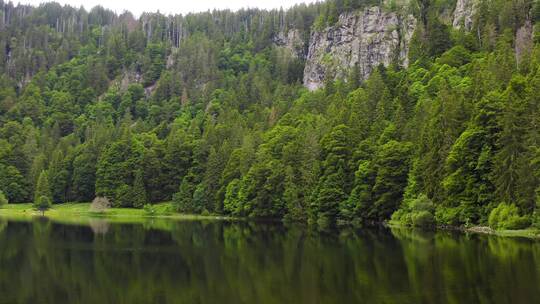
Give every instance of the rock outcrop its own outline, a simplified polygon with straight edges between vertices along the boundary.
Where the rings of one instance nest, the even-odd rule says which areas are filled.
[[[456,7],[454,11],[453,22],[453,27],[458,28],[464,27],[465,30],[471,30],[473,25],[473,18],[475,13],[477,0],[457,0]]]
[[[381,64],[387,66],[396,60],[406,66],[410,41],[416,25],[416,20],[411,16],[402,16],[395,12],[388,12],[379,7],[370,7],[360,11],[343,13],[335,25],[324,30],[312,32],[306,62],[304,74],[304,84],[308,89],[313,90],[320,88],[328,77],[332,79],[346,78],[353,68],[358,68],[361,78],[366,79],[377,66]]]
[[[305,50],[305,43],[302,37],[301,32],[297,29],[291,29],[286,32],[280,31],[273,39],[274,44],[287,50],[293,55],[293,57],[302,59],[306,57]]]

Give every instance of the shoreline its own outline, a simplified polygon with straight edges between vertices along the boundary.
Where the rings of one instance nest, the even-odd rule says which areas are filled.
[[[32,203],[18,204],[10,204],[0,208],[0,218],[7,218],[13,220],[25,220],[35,218],[45,218],[66,223],[82,223],[89,222],[93,220],[107,220],[111,222],[122,223],[136,223],[148,220],[156,219],[173,220],[207,220],[230,221],[244,221],[248,219],[242,218],[218,215],[203,215],[185,214],[169,211],[172,205],[169,201],[168,203],[154,204],[155,212],[151,214],[143,209],[123,208],[111,208],[101,212],[94,212],[90,211],[90,203],[66,203],[53,205],[43,216],[41,212],[34,209]],[[540,230],[532,228],[517,230],[495,230],[485,226],[458,227],[452,226],[438,226],[433,228],[434,230],[447,231],[458,231],[464,233],[470,233],[515,238],[525,238],[535,240],[540,240]],[[416,230],[426,230],[418,227],[412,227],[389,221],[382,225],[392,228],[404,228]]]
[[[143,209],[125,208],[112,208],[99,212],[90,211],[90,203],[71,203],[55,204],[42,215],[41,212],[34,209],[32,204],[27,203],[21,204],[10,204],[0,208],[0,217],[12,219],[21,219],[44,218],[59,221],[74,222],[84,222],[84,220],[110,220],[114,222],[136,223],[143,220],[156,219],[189,220],[210,220],[233,221],[238,221],[243,219],[217,215],[203,215],[185,214],[167,211],[172,204],[170,203],[162,203],[153,205],[156,209],[155,213],[150,214]]]
[[[457,226],[437,226],[432,228],[432,230],[439,231],[458,231],[458,232],[475,234],[484,235],[489,235],[508,238],[525,238],[533,240],[540,240],[540,229],[531,228],[516,230],[495,230],[489,227],[485,226],[455,227]],[[403,228],[421,230],[426,230],[422,228],[408,226],[393,222],[387,222],[385,225],[390,228],[394,227],[397,228]]]

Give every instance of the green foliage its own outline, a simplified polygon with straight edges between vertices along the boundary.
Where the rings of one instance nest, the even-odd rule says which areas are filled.
[[[38,207],[43,203],[47,203],[47,201],[50,206],[52,195],[50,189],[51,189],[49,184],[47,171],[42,171],[39,176],[38,180],[34,194],[34,203],[36,207]],[[44,196],[48,200],[43,200]]]
[[[143,211],[144,209],[146,215],[148,216],[152,216],[156,214],[156,209],[150,204],[145,204],[143,208]]]
[[[50,198],[46,196],[41,196],[35,201],[34,206],[38,210],[43,212],[51,208],[52,203]]]
[[[435,225],[435,205],[424,193],[417,198],[404,201],[404,206],[399,210],[395,212],[392,216],[392,221],[398,222],[405,225],[419,227],[427,228],[431,227]]]
[[[134,200],[132,187],[129,186],[129,185],[123,184],[116,189],[114,196],[114,201],[113,206],[116,207],[129,207],[133,206],[133,202]]]
[[[427,227],[431,227],[435,224],[435,220],[434,216],[431,212],[425,211],[421,211],[411,214],[411,221],[413,226],[426,228]]]
[[[447,19],[456,2],[451,0],[415,0],[405,9],[402,1],[356,0],[332,0],[280,10],[215,11],[185,16],[165,16],[158,13],[136,20],[101,9],[88,12],[47,5],[29,10],[24,6],[4,5],[0,37],[0,171],[0,187],[11,204],[32,201],[37,204],[43,195],[55,203],[107,198],[114,207],[141,207],[172,199],[171,209],[187,213],[205,213],[304,221],[322,226],[367,224],[391,219],[415,226],[450,225],[487,225],[490,213],[499,202],[513,202],[518,213],[500,221],[503,226],[523,226],[529,218],[538,225],[540,182],[540,67],[538,37],[529,37],[528,20],[538,18],[538,4],[528,1],[480,0],[470,29],[452,29]],[[409,46],[409,67],[402,67],[399,62],[375,68],[367,79],[363,79],[362,61],[344,75],[348,80],[326,77],[325,88],[311,93],[301,85],[311,31],[336,25],[341,14],[385,2],[384,11],[395,10],[401,17],[412,12],[418,22]],[[283,34],[289,41],[293,32],[295,37],[292,51],[283,46]],[[335,60],[327,55],[323,61]]]
[[[540,229],[540,213],[537,209],[533,214],[531,218],[532,226],[533,227],[539,229]]]
[[[496,229],[507,229],[511,230],[518,229],[523,229],[530,226],[531,224],[530,218],[526,216],[520,216],[518,208],[513,204],[509,204],[501,203],[496,208],[492,210],[489,216],[489,224],[491,228]]]
[[[143,174],[141,170],[137,170],[135,174],[135,178],[133,187],[132,188],[133,207],[138,208],[142,208],[143,206],[147,205],[147,197],[144,183],[143,178]]]
[[[458,68],[471,62],[472,58],[470,53],[464,46],[459,45],[452,48],[443,54],[437,59],[437,63],[442,65],[446,64],[452,67],[456,67]]]
[[[0,193],[0,208],[8,204],[9,202],[7,198],[3,192],[1,190]]]
[[[435,215],[436,222],[441,225],[456,227],[466,224],[461,215],[462,207],[447,207],[441,206],[437,208]]]
[[[173,198],[173,202],[179,212],[186,213],[201,213],[201,206],[195,205],[193,197],[194,192],[196,187],[191,180],[192,176],[186,176],[182,181],[179,188],[178,192],[174,194]]]

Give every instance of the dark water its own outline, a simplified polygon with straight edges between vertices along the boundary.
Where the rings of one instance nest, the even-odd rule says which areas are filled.
[[[444,232],[432,233],[381,229],[322,234],[276,224],[185,221],[156,221],[130,225],[93,221],[86,225],[64,225],[42,220],[31,222],[10,222],[0,219],[0,303],[540,303],[540,242]]]

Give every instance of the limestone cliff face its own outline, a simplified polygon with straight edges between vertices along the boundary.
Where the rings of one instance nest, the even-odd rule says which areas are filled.
[[[277,34],[273,39],[273,41],[277,46],[282,48],[290,52],[293,57],[301,59],[305,58],[305,44],[302,38],[301,33],[298,29],[291,29],[286,32],[282,31]]]
[[[308,89],[313,90],[320,88],[328,76],[332,79],[345,78],[353,68],[358,68],[362,79],[366,79],[379,64],[387,66],[396,60],[406,66],[410,41],[416,25],[416,20],[411,16],[401,16],[394,12],[388,12],[378,7],[370,7],[361,11],[345,13],[340,16],[338,22],[333,26],[320,31],[312,32],[307,55],[304,76],[304,84]]]
[[[473,18],[475,13],[477,0],[457,0],[456,7],[454,11],[453,22],[453,26],[457,28],[463,27],[467,30],[471,30],[473,23]]]

